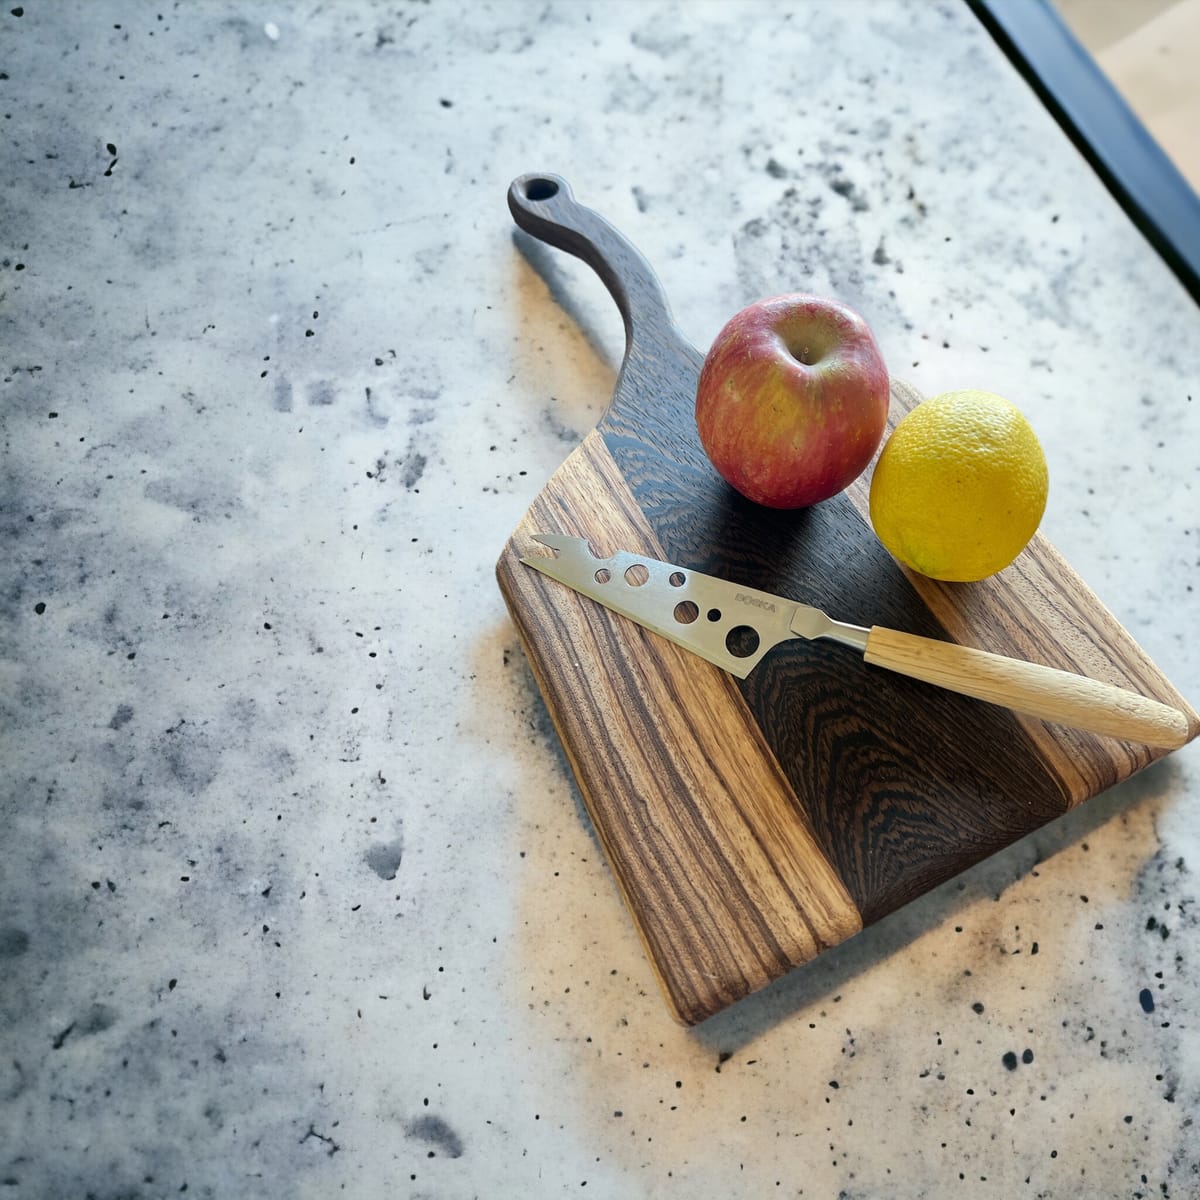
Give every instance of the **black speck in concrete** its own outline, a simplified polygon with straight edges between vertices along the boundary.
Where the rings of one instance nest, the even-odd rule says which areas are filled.
[[[34,612],[38,615],[44,614],[46,610],[46,605],[44,601],[39,601],[34,606]]]
[[[1147,988],[1143,988],[1139,994],[1139,1000],[1142,1010],[1147,1014],[1152,1013],[1155,1009],[1155,1004],[1152,992]]]
[[[108,727],[114,730],[118,730],[127,725],[134,715],[134,709],[128,704],[123,704],[119,704],[110,720]]]
[[[310,1125],[307,1132],[299,1141],[302,1145],[311,1139],[315,1139],[323,1145],[327,1154],[331,1157],[339,1151],[341,1147],[331,1136],[325,1135],[318,1132],[313,1125]]]
[[[403,848],[401,838],[388,843],[377,843],[368,848],[363,860],[380,878],[389,881],[395,879],[402,860]]]
[[[1004,1054],[1002,1058],[1003,1064],[1007,1070],[1011,1071],[1016,1070],[1018,1063],[1017,1055],[1014,1052],[1010,1051]]]
[[[102,1032],[112,1026],[116,1020],[116,1012],[110,1006],[95,1002],[83,1016],[70,1024],[52,1038],[52,1049],[59,1050],[73,1033],[83,1037]]]
[[[1022,1063],[1027,1065],[1032,1063],[1034,1060],[1034,1052],[1028,1048],[1023,1051],[1021,1058]]]
[[[859,212],[867,211],[870,207],[869,203],[852,181],[840,175],[835,175],[830,179],[829,186],[836,193],[844,198],[850,203],[852,211]]]
[[[450,1158],[457,1158],[462,1156],[464,1148],[460,1137],[445,1120],[435,1115],[427,1114],[408,1122],[405,1126],[405,1132],[407,1136],[421,1140],[432,1147],[431,1153],[438,1151]]]

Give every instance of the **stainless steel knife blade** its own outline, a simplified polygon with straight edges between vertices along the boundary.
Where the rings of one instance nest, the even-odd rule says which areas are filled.
[[[519,560],[739,677],[744,679],[773,647],[790,638],[832,638],[865,650],[868,630],[834,621],[819,609],[683,567],[623,551],[601,560],[593,555],[586,539],[556,534],[536,534],[534,540],[558,552],[556,557],[532,555]]]

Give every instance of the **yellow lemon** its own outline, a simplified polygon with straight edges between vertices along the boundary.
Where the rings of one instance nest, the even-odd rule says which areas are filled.
[[[976,390],[949,392],[924,401],[902,419],[884,445],[873,474],[870,491],[870,517],[879,540],[896,559],[924,575],[941,580],[964,582],[982,579],[1008,566],[1028,543],[1042,519],[1048,491],[1048,473],[1044,453],[1033,429],[1017,407],[999,396]]]

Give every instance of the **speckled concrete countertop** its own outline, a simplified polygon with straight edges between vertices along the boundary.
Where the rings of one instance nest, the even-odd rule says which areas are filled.
[[[630,237],[660,273],[682,329],[701,347],[748,300],[799,286],[840,296],[868,316],[894,372],[926,392],[982,386],[1020,402],[1045,442],[1054,483],[1043,529],[1192,701],[1199,697],[1200,315],[962,5],[946,3],[490,3],[217,4],[9,1],[0,14],[0,539],[0,1197],[430,1196],[1181,1197],[1200,1195],[1200,910],[1200,761],[1195,744],[694,1031],[671,1023],[585,816],[493,578],[494,558],[532,497],[604,409],[623,347],[620,320],[601,284],[583,265],[514,235],[504,191],[518,173],[555,170]]]

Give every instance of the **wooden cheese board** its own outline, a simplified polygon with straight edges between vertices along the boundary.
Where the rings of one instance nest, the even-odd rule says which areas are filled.
[[[679,334],[657,277],[637,250],[602,216],[578,203],[564,179],[540,173],[517,178],[507,193],[512,216],[524,231],[587,262],[605,283],[625,320],[626,350],[609,410],[541,491],[499,557],[496,576],[597,832],[673,1015],[688,1025],[701,1021],[1154,761],[1166,751],[1050,724],[871,667],[837,645],[797,640],[781,644],[743,681],[519,563],[538,549],[532,535],[549,532],[585,537],[599,557],[626,549],[817,605],[851,623],[890,627],[1079,672],[1170,704],[1187,714],[1189,739],[1200,733],[1200,718],[1044,536],[1038,535],[1012,566],[979,584],[942,584],[902,569],[879,544],[867,517],[869,471],[841,495],[804,511],[775,512],[741,499],[716,474],[697,441],[693,411],[702,354]],[[911,387],[892,381],[892,424],[921,399]]]

